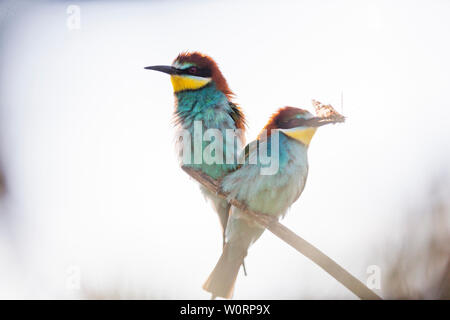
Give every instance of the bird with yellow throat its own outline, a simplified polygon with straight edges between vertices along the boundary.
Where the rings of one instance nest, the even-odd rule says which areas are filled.
[[[202,132],[212,129],[218,129],[222,135],[223,145],[221,149],[224,158],[220,161],[213,163],[203,160],[186,162],[183,148],[179,148],[179,157],[182,165],[199,170],[213,179],[219,179],[238,168],[237,161],[227,161],[226,154],[238,155],[245,140],[245,120],[244,115],[240,108],[233,100],[233,93],[230,89],[216,62],[210,56],[197,52],[185,52],[178,55],[171,65],[165,65],[149,66],[144,69],[162,72],[170,75],[175,97],[175,123],[179,131],[178,137],[182,136],[181,131],[190,133],[191,138],[195,136],[195,126],[200,122]],[[222,227],[222,238],[224,243],[224,236],[231,206],[228,202],[201,186],[201,191],[210,202],[217,213]],[[227,130],[234,131],[236,139],[226,139]],[[203,158],[203,150],[208,146],[208,141],[202,141],[200,153]],[[192,158],[198,150],[194,150],[195,142],[191,144]],[[185,148],[186,144],[181,144],[181,138],[177,142]]]
[[[308,161],[307,152],[311,141],[318,127],[329,123],[342,122],[343,118],[338,120],[331,118],[316,116],[306,110],[292,107],[285,107],[278,110],[271,118],[257,139],[249,144],[243,152],[244,164],[236,170],[224,177],[221,183],[221,190],[228,194],[228,199],[233,199],[243,203],[245,207],[256,212],[272,216],[277,219],[284,216],[288,209],[301,195],[305,187],[308,174]],[[264,232],[265,228],[254,221],[242,209],[232,206],[226,232],[226,241],[223,252],[216,265],[203,287],[207,291],[212,293],[213,298],[217,297],[232,298],[235,282],[241,265],[249,248]],[[266,150],[270,157],[278,162],[275,170],[268,174],[262,174],[262,169],[270,164],[261,160],[261,150]],[[278,144],[276,148],[272,148],[274,144]]]

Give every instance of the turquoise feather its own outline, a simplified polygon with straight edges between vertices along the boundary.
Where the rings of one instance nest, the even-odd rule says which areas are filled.
[[[212,142],[206,141],[201,144],[202,160],[200,164],[194,164],[194,143],[191,144],[191,158],[190,164],[182,164],[195,169],[199,170],[214,179],[218,179],[237,169],[237,160],[231,164],[226,164],[225,157],[228,148],[233,148],[237,159],[240,149],[240,145],[244,144],[244,133],[237,129],[237,121],[241,119],[241,115],[239,110],[227,97],[223,92],[217,89],[213,81],[201,89],[181,91],[175,94],[177,102],[176,106],[175,115],[179,130],[178,136],[181,135],[180,130],[187,130],[190,134],[192,140],[194,136],[194,121],[202,121],[203,134],[208,129],[213,128],[218,129],[222,132],[223,142],[222,148],[224,157],[222,164],[207,164],[203,159],[203,149]],[[201,191],[207,199],[209,199],[214,209],[217,213],[222,227],[222,239],[225,243],[225,232],[231,205],[225,200],[218,197],[202,186]],[[226,129],[235,130],[240,144],[226,140]],[[182,144],[178,140],[178,153],[182,162],[183,154]]]
[[[193,142],[191,148],[191,160],[188,166],[199,170],[211,177],[217,179],[234,170],[237,168],[237,163],[230,164],[226,164],[225,157],[228,148],[234,148],[234,154],[237,155],[240,150],[238,144],[226,140],[226,129],[231,129],[236,130],[235,114],[236,112],[235,105],[229,101],[226,95],[217,89],[214,83],[211,83],[206,86],[197,90],[187,90],[176,93],[177,103],[175,114],[180,128],[188,131],[193,139],[194,135],[194,121],[202,121],[203,134],[208,129],[213,128],[218,129],[222,132],[223,142],[223,164],[206,164],[203,158],[203,149],[213,142],[207,141],[202,141],[202,160],[200,164],[194,164],[194,147]],[[238,134],[240,142],[243,143],[243,133]],[[183,151],[180,146],[179,152]]]
[[[278,136],[279,140],[274,142],[279,143],[279,161],[278,170],[272,175],[262,175],[261,170],[264,166],[258,156],[258,150],[265,147],[270,155],[272,139],[268,138],[255,141],[249,144],[245,151],[246,157],[246,163],[237,170],[224,177],[221,188],[229,194],[229,198],[237,199],[248,206],[252,210],[277,217],[283,216],[291,205],[297,200],[304,188],[308,173],[307,146],[291,138],[280,132]],[[265,229],[256,223],[238,208],[232,207],[226,230],[226,243],[222,254],[217,264],[205,283],[203,288],[216,296],[231,298],[237,275],[243,260],[246,256],[248,248],[261,236]]]

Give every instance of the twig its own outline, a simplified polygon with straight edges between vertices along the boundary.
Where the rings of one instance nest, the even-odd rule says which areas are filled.
[[[0,170],[0,199],[3,195],[4,196],[6,189],[6,185],[4,176],[1,170],[1,167]]]
[[[273,217],[250,210],[246,205],[235,199],[228,199],[232,205],[240,209],[256,221],[299,252],[314,262],[357,296],[361,299],[366,300],[377,300],[382,298],[379,296],[330,258],[311,244],[297,235],[292,231],[277,221]],[[222,191],[220,187],[220,181],[213,179],[199,171],[189,167],[183,166],[183,170],[193,178],[220,197],[226,199],[228,194]]]

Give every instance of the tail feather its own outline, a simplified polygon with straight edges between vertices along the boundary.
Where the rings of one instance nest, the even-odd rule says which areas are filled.
[[[241,265],[244,266],[244,258],[246,257],[249,246],[260,237],[265,229],[242,218],[239,209],[233,207],[234,211],[230,216],[227,226],[227,236],[228,240],[223,248],[222,254],[214,269],[204,284],[203,289],[212,293],[213,297],[215,296],[229,299],[233,296],[234,285]]]
[[[203,289],[209,292],[214,296],[230,299],[232,297],[235,283],[240,267],[243,263],[244,259],[247,254],[247,246],[237,246],[227,243],[219,260],[214,269],[204,284]]]

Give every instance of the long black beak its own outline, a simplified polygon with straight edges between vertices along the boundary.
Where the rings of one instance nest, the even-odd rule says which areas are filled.
[[[156,66],[149,66],[144,68],[148,70],[153,70],[158,71],[172,75],[178,73],[178,69],[175,68],[171,66],[158,65]]]

